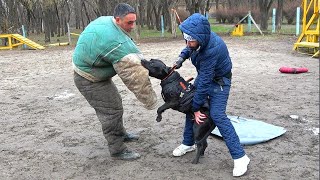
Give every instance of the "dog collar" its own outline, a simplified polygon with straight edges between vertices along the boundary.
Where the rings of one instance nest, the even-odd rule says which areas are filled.
[[[174,65],[171,69],[169,74],[163,79],[162,80],[162,81],[166,80],[169,76],[171,76],[174,71],[175,70],[177,65]]]

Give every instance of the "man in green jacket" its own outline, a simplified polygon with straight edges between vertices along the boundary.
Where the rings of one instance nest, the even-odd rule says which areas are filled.
[[[143,103],[146,109],[154,109],[157,104],[157,98],[150,81],[147,70],[141,64],[142,55],[128,33],[133,29],[136,19],[136,14],[134,8],[129,5],[124,3],[119,3],[115,8],[113,16],[103,16],[98,18],[90,23],[81,34],[79,38],[73,54],[74,81],[78,89],[88,102],[95,110],[98,118],[101,123],[103,134],[108,142],[108,145],[111,156],[116,159],[129,160],[133,160],[139,158],[139,154],[128,149],[124,142],[137,140],[138,136],[133,134],[127,133],[123,125],[123,109],[122,100],[117,88],[111,78],[117,74],[122,80],[129,90],[133,92],[138,100]]]

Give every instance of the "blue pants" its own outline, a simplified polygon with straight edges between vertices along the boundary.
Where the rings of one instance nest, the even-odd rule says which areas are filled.
[[[226,114],[226,108],[230,90],[231,80],[227,78],[223,78],[225,85],[221,87],[218,83],[212,82],[209,90],[210,108],[210,115],[213,120],[215,124],[218,128],[226,144],[233,159],[237,159],[243,157],[245,153],[241,144],[238,136],[234,128]],[[182,144],[190,146],[194,144],[193,131],[193,125],[194,121],[189,113],[186,118]]]

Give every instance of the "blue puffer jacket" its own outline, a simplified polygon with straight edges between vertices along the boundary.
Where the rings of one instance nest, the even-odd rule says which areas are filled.
[[[200,108],[205,102],[208,96],[208,89],[214,78],[221,77],[231,72],[232,64],[227,47],[223,40],[219,36],[213,32],[211,32],[210,25],[206,17],[198,13],[195,13],[186,19],[179,27],[181,31],[193,37],[199,42],[200,46],[197,50],[193,50],[187,47],[183,50],[179,56],[185,59],[191,58],[192,64],[196,67],[198,74],[195,83],[197,89],[193,99],[193,103],[192,108],[194,112],[199,110]]]

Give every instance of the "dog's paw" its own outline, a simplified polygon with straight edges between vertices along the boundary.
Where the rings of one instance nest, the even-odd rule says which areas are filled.
[[[195,158],[192,162],[192,164],[198,164],[199,163],[199,159]]]
[[[161,118],[157,118],[156,120],[157,122],[161,122],[162,119]]]
[[[163,119],[162,118],[161,116],[157,116],[156,121],[159,122]]]

